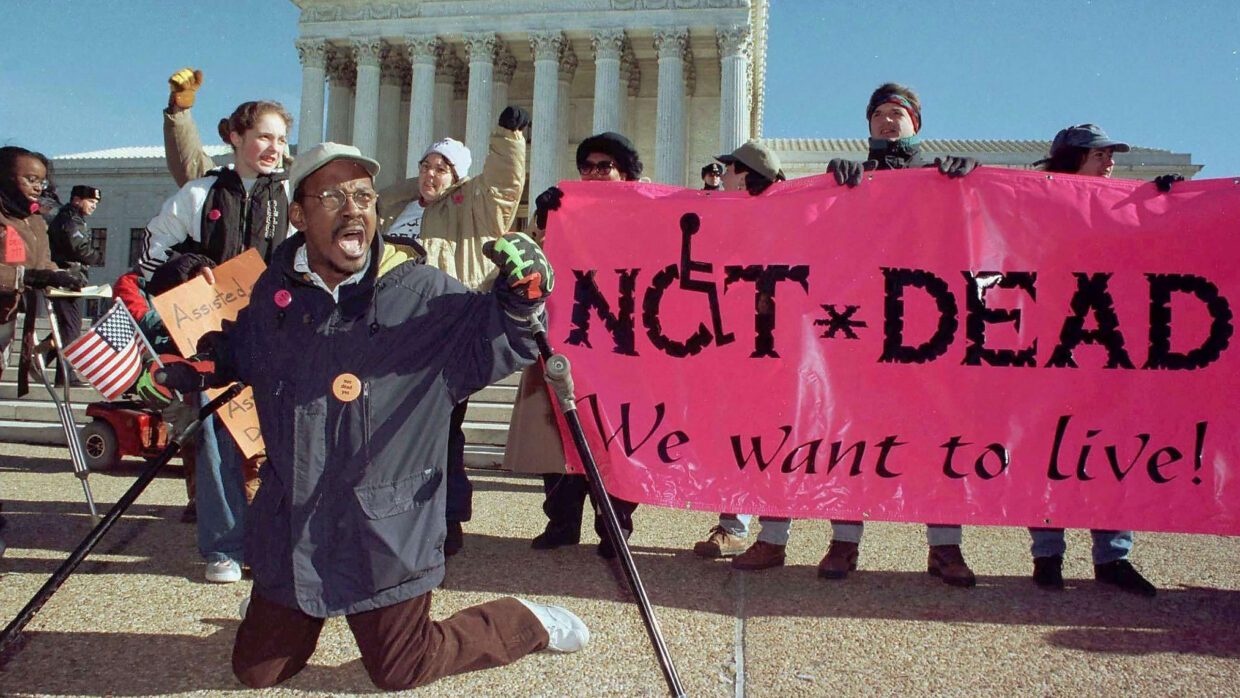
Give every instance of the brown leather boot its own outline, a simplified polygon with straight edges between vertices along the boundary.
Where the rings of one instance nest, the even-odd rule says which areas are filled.
[[[818,576],[827,579],[844,579],[850,571],[856,570],[859,555],[858,548],[858,543],[832,540],[828,551],[818,566]]]
[[[773,544],[763,541],[757,541],[744,552],[733,559],[730,565],[736,569],[751,571],[761,570],[785,565],[785,546]]]
[[[930,546],[928,558],[928,573],[941,578],[946,584],[963,587],[974,587],[977,581],[974,574],[965,561],[959,545]]]
[[[739,554],[744,551],[746,547],[744,538],[735,535],[718,525],[711,529],[706,540],[695,543],[693,551],[697,556],[707,558],[716,558],[731,557]]]

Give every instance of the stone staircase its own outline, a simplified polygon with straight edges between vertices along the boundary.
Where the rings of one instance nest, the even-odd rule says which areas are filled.
[[[64,445],[64,437],[55,406],[41,382],[32,379],[29,393],[21,398],[17,398],[17,372],[18,354],[16,341],[10,351],[9,362],[0,379],[0,442],[57,445]],[[515,374],[477,392],[471,397],[464,427],[466,439],[466,464],[472,467],[495,468],[501,463],[513,404],[517,394],[519,374]],[[86,404],[103,399],[93,388],[71,388],[70,399],[78,427],[89,421],[85,414]],[[37,323],[39,339],[48,333],[48,322],[42,318]],[[24,321],[19,315],[18,325],[19,331]],[[84,331],[89,328],[89,320],[84,320]],[[63,388],[57,388],[57,398],[61,397]]]

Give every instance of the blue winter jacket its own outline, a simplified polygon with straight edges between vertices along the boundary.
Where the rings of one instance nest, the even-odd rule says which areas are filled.
[[[379,276],[384,243],[376,234],[371,250],[371,264],[364,281],[339,287],[339,304],[293,269],[293,258],[304,238],[297,235],[278,248],[269,267],[256,282],[249,304],[226,330],[227,346],[218,351],[219,371],[252,385],[268,457],[257,493],[246,515],[245,558],[251,566],[256,589],[266,598],[317,617],[349,614],[387,606],[424,594],[438,585],[444,575],[445,501],[444,472],[451,410],[457,403],[479,389],[535,361],[537,349],[526,325],[503,313],[494,293],[474,293],[437,269],[411,260]],[[333,384],[349,373],[359,379],[360,391],[333,391]]]

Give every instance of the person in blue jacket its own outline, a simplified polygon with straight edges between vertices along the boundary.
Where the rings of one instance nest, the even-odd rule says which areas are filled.
[[[232,663],[235,675],[249,687],[273,686],[301,671],[312,654],[325,617],[346,615],[372,682],[386,690],[405,690],[450,674],[502,665],[536,650],[577,651],[589,641],[586,625],[568,610],[507,597],[468,608],[439,623],[429,619],[431,591],[444,578],[445,470],[449,420],[454,406],[471,393],[533,362],[537,354],[529,323],[554,285],[553,273],[536,244],[523,234],[509,233],[488,246],[487,257],[500,261],[500,278],[489,293],[470,292],[459,281],[407,254],[375,234],[377,196],[372,179],[380,166],[351,146],[325,142],[299,156],[290,174],[290,221],[302,232],[279,247],[252,290],[250,304],[220,332],[207,334],[199,347],[215,360],[214,373],[201,374],[189,363],[168,363],[163,382],[184,392],[237,379],[252,386],[268,457],[245,531],[245,551],[255,582],[235,640]]]

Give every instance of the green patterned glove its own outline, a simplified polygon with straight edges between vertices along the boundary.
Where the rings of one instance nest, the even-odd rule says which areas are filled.
[[[156,410],[162,410],[174,400],[170,389],[155,382],[153,372],[160,367],[154,361],[150,361],[144,368],[134,386],[134,390],[142,402],[149,408]]]
[[[500,268],[500,278],[496,284],[497,293],[501,294],[501,301],[508,305],[515,305],[527,311],[542,303],[554,287],[554,273],[540,247],[529,237],[522,233],[508,233],[498,239],[486,242],[483,247],[484,254]]]

